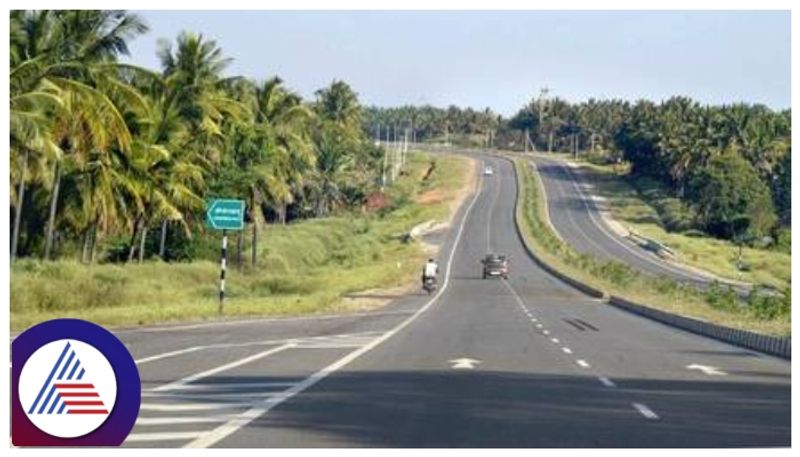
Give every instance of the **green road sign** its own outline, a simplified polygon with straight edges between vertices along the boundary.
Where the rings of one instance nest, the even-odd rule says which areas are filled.
[[[244,217],[245,203],[243,200],[227,199],[215,199],[208,202],[208,209],[206,215],[206,221],[209,228],[219,230],[241,230],[245,227],[243,221]]]

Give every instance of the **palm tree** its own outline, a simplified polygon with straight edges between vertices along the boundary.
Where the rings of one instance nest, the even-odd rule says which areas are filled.
[[[98,89],[98,80],[115,65],[115,57],[120,53],[127,53],[127,40],[148,30],[139,17],[122,11],[45,11],[41,12],[16,12],[12,14],[12,62],[11,75],[12,127],[18,148],[15,152],[22,151],[20,183],[24,183],[31,150],[48,150],[64,154],[53,154],[50,207],[46,233],[44,257],[50,259],[58,200],[65,160],[69,154],[87,153],[96,148],[107,148],[113,143],[123,149],[130,145],[130,137],[118,109],[110,100],[107,92]],[[21,206],[19,203],[14,223],[17,228],[21,217]],[[41,112],[41,105],[50,105],[44,116],[31,114]],[[24,193],[24,185],[19,184],[18,203]],[[52,146],[45,148],[29,147],[36,143]],[[12,249],[16,251],[16,241],[12,241]],[[36,135],[37,130],[40,140],[32,140]],[[37,101],[40,108],[33,108]],[[46,126],[40,119],[47,119]]]

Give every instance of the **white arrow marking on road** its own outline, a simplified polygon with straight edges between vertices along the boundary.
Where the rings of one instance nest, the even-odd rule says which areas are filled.
[[[460,358],[458,359],[453,359],[448,362],[454,365],[450,368],[457,369],[473,369],[476,365],[482,363],[478,360],[467,358]]]
[[[717,375],[722,376],[727,375],[727,373],[715,367],[702,365],[698,364],[693,364],[685,366],[688,370],[698,370],[703,372],[704,374],[712,376]]]

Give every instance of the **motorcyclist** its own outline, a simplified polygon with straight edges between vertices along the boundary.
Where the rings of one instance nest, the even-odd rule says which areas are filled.
[[[429,258],[426,264],[424,265],[422,273],[422,281],[424,285],[426,279],[430,278],[435,281],[438,274],[438,265],[433,258]]]

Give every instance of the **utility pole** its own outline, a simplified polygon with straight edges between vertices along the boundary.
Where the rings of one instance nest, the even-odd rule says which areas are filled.
[[[524,134],[524,140],[523,138],[524,146],[524,152],[527,153],[528,153],[529,132],[529,131],[528,127],[527,129],[526,127]]]
[[[538,105],[538,114],[539,126],[544,126],[545,122],[546,106],[548,103],[547,97],[550,91],[550,89],[546,86],[541,89],[539,98],[537,103]],[[552,131],[548,139],[548,152],[552,152]]]

